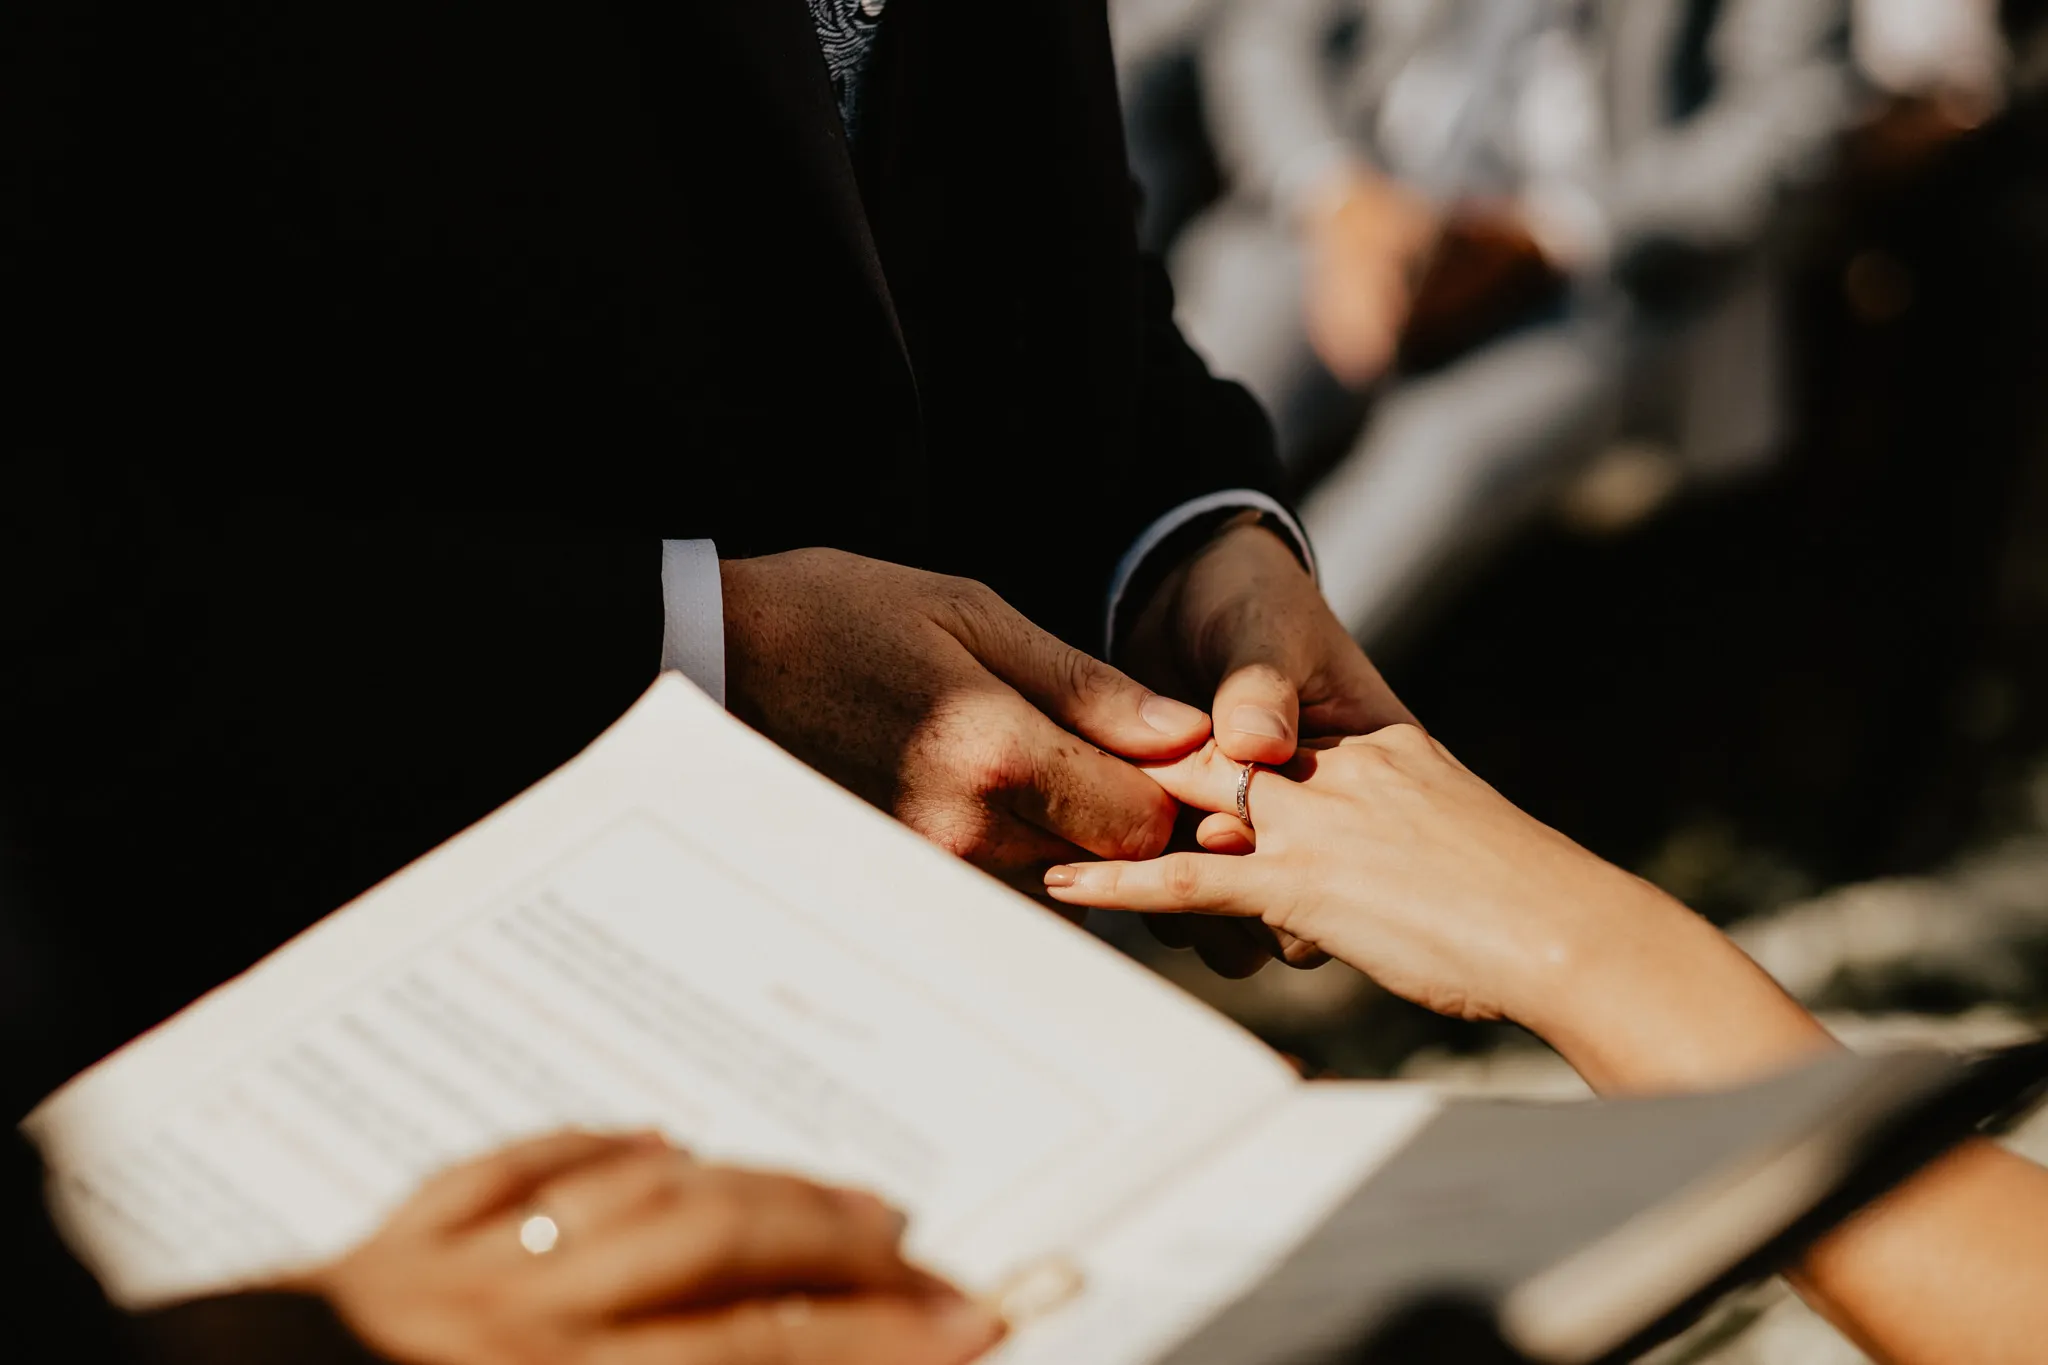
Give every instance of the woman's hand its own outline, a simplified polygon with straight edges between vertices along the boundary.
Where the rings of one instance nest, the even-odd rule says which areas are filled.
[[[1241,768],[1207,747],[1188,759],[1149,770],[1168,792],[1189,806],[1211,811],[1196,836],[1208,853],[1175,853],[1153,861],[1067,865],[1046,874],[1049,894],[1069,905],[1155,912],[1194,912],[1251,917],[1342,959],[1397,994],[1442,1013],[1469,1019],[1510,1019],[1545,1037],[1599,1089],[1699,1086],[1753,1075],[1825,1044],[1826,1035],[1718,932],[1649,884],[1602,860],[1516,808],[1416,726],[1394,725],[1367,735],[1304,750],[1284,769],[1256,772],[1248,797],[1256,832],[1232,814]]]
[[[868,1194],[817,1187],[799,1179],[699,1165],[654,1134],[621,1136],[566,1132],[519,1144],[433,1178],[363,1246],[292,1286],[322,1295],[373,1351],[408,1365],[754,1365],[962,1365],[992,1346],[1003,1331],[997,1318],[901,1258],[902,1217]],[[538,1210],[556,1222],[560,1243],[539,1256],[522,1245],[521,1225]]]
[[[1305,751],[1283,769],[1257,771],[1248,793],[1257,833],[1229,812],[1209,815],[1196,836],[1209,853],[1182,853],[1146,862],[1085,864],[1055,869],[1046,878],[1051,895],[1068,904],[1152,911],[1191,911],[1256,917],[1363,970],[1389,989],[1438,1012],[1471,1019],[1522,1018],[1538,1012],[1547,979],[1599,941],[1594,919],[1615,899],[1643,899],[1642,885],[1515,808],[1416,726],[1398,725]],[[1241,768],[1207,747],[1187,760],[1150,771],[1167,791],[1191,807],[1232,812]]]
[[[1417,728],[1400,725],[1301,754],[1283,772],[1258,771],[1248,793],[1255,831],[1231,813],[1209,815],[1196,836],[1211,853],[1054,868],[1045,877],[1052,895],[1073,906],[1249,916],[1322,947],[1419,1004],[1468,1018],[1514,1018],[1550,1042],[1598,1090],[1688,1090],[1748,1081],[1833,1045],[1825,1031],[1720,933],[1669,898],[1522,813]],[[2048,1171],[1979,1141],[1961,1148],[1822,1240],[1795,1278],[1803,1293],[1875,1357],[1905,1365],[2015,1365],[2040,1358],[2048,1320],[2038,1288],[2048,1270]],[[1209,748],[1154,775],[1182,803],[1215,812],[1232,812],[1242,769]]]

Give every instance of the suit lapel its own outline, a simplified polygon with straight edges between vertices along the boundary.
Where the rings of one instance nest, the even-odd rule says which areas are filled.
[[[828,247],[843,254],[849,269],[855,270],[886,324],[908,378],[910,359],[862,198],[822,52],[804,0],[615,0],[618,9],[648,51],[676,53],[677,80],[689,80],[689,62],[712,62],[730,66],[730,87],[744,93],[727,127],[677,130],[686,137],[743,137],[759,148],[759,174],[797,177]]]

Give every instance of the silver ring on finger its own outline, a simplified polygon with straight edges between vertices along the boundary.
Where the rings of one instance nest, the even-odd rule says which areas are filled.
[[[536,1257],[546,1256],[558,1248],[561,1238],[561,1228],[552,1216],[538,1209],[531,1209],[521,1221],[518,1228],[518,1240],[523,1250]]]
[[[1253,777],[1258,768],[1258,764],[1247,762],[1242,765],[1237,784],[1235,796],[1235,814],[1248,826],[1252,824],[1249,802],[1250,789]]]

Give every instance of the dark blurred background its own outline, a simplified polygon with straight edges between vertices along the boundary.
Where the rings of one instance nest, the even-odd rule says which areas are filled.
[[[1709,914],[1849,1041],[1978,1044],[2034,1035],[2048,1024],[2048,148],[2048,4],[1966,0],[1112,0],[1132,155],[1146,198],[1142,230],[1169,259],[1189,339],[1270,408],[1331,600],[1408,703],[1453,751],[1523,807]],[[1516,1029],[1449,1022],[1394,1001],[1341,965],[1226,982],[1111,916],[1100,930],[1298,1058],[1310,1073],[1411,1076],[1491,1092],[1569,1093],[1570,1073]],[[1863,1359],[1777,1285],[1736,1301],[1658,1359],[1743,1365]],[[2011,1139],[2048,1159],[2048,1121]]]
[[[1521,805],[1737,931],[1786,983],[1821,1007],[1867,1016],[2039,1022],[2048,987],[2048,149],[2046,6],[1971,0],[1118,0],[1112,6],[1148,233],[1172,265],[1190,339],[1272,408],[1332,597],[1403,696],[1452,750]],[[1316,1069],[1383,1075],[1520,1041],[1401,1008],[1335,968],[1215,985],[1175,956],[1118,935]],[[1326,301],[1349,288],[1366,300],[1347,311]]]

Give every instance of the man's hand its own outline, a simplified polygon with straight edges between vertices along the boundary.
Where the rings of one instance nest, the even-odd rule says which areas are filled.
[[[830,550],[812,549],[723,564],[728,696],[733,712],[787,749],[949,851],[999,873],[1070,860],[1076,848],[1114,859],[1153,857],[1167,846],[1178,807],[1151,779],[1124,760],[1167,761],[1198,748],[1210,731],[1202,711],[1148,691],[1119,672],[1044,633],[981,585]]]
[[[1134,675],[1170,696],[1210,701],[1219,751],[1237,763],[1286,764],[1305,740],[1367,733],[1414,719],[1336,618],[1290,547],[1249,515],[1220,533],[1164,581],[1135,623],[1123,654]],[[1248,975],[1276,953],[1297,967],[1318,965],[1324,955],[1244,921],[1184,918],[1152,924],[1164,942],[1197,948],[1212,967],[1224,975]]]

